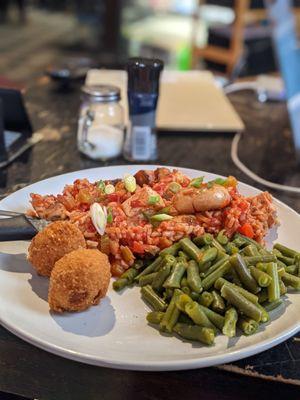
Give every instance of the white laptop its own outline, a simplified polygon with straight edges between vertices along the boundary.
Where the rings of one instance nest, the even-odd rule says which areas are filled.
[[[244,124],[228,99],[214,81],[213,75],[209,72],[205,71],[192,71],[182,72],[164,70],[161,76],[160,85],[160,92],[156,120],[157,129],[166,131],[217,132],[234,132],[244,130]],[[127,126],[128,120],[127,87],[127,73],[122,70],[104,70],[93,69],[88,72],[86,79],[86,85],[103,84],[109,84],[117,86],[121,89],[121,94],[122,98],[121,102],[125,110],[125,121]]]

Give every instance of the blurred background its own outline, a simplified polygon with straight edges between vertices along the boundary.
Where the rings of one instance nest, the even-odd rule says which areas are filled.
[[[39,75],[51,66],[66,63],[74,65],[120,68],[129,56],[154,56],[163,59],[168,69],[185,70],[196,68],[205,68],[228,75],[245,76],[271,72],[276,70],[272,46],[270,28],[262,0],[250,0],[248,6],[242,5],[247,3],[231,0],[208,1],[190,0],[93,0],[86,1],[73,0],[0,0],[0,74],[2,82],[8,80],[25,83]],[[300,0],[295,0],[294,4],[297,17]]]

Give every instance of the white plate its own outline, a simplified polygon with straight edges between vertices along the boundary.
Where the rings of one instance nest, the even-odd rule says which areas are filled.
[[[194,343],[185,342],[175,337],[168,337],[147,324],[145,319],[148,309],[140,297],[139,288],[128,289],[119,294],[110,289],[106,298],[99,305],[80,313],[57,315],[49,313],[47,300],[48,279],[37,276],[30,265],[26,261],[27,242],[0,242],[0,320],[3,326],[21,338],[43,349],[70,359],[101,366],[137,370],[175,370],[205,367],[237,360],[263,351],[285,340],[297,332],[300,327],[300,295],[291,292],[287,297],[286,306],[272,312],[272,322],[262,326],[257,334],[249,337],[243,336],[231,339],[219,335],[214,346],[209,347]],[[121,177],[126,173],[133,173],[142,168],[156,168],[153,166],[119,166],[79,171],[51,178],[27,187],[11,195],[0,202],[0,209],[25,211],[29,204],[29,193],[34,192],[42,194],[61,192],[65,184],[71,183],[76,179],[85,177],[93,181],[100,179]],[[270,244],[277,236],[280,242],[294,248],[299,248],[300,217],[297,213],[279,201],[275,200],[281,225],[276,231],[272,230],[267,237]],[[200,171],[185,169],[180,169],[190,177],[204,175],[209,179],[215,179],[215,175]],[[239,184],[240,191],[245,195],[256,195],[259,191],[245,184]]]

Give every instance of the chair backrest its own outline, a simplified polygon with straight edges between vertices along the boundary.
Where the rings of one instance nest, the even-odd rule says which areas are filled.
[[[235,17],[232,27],[229,48],[213,45],[209,45],[202,49],[198,48],[193,42],[193,65],[196,66],[196,58],[203,57],[203,58],[213,62],[220,62],[225,64],[227,74],[231,74],[241,55],[243,49],[245,21],[245,17],[250,5],[250,0],[218,0],[220,1],[213,0],[203,1],[199,0],[199,5],[208,4],[219,5],[232,8],[234,9]]]

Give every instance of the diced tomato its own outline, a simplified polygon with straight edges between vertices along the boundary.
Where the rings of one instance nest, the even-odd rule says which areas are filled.
[[[253,238],[254,236],[254,232],[252,226],[248,223],[246,223],[242,225],[238,230],[240,233],[250,238]]]
[[[130,203],[131,207],[134,208],[138,208],[143,206],[143,204],[140,200],[136,199],[138,200],[132,200]]]
[[[243,211],[247,210],[249,206],[247,202],[245,201],[241,201],[239,204],[239,208],[243,210]]]
[[[110,193],[112,194],[107,195],[108,202],[119,202],[120,198],[118,194],[116,193]]]
[[[90,207],[90,204],[84,203],[81,204],[77,207],[82,211],[88,211]]]
[[[144,245],[139,243],[140,242],[134,241],[133,244],[132,249],[134,253],[136,253],[143,254],[145,250],[144,247]]]
[[[172,240],[171,242],[168,238],[164,237],[160,237],[159,240],[159,247],[162,249],[169,247],[172,245]]]

